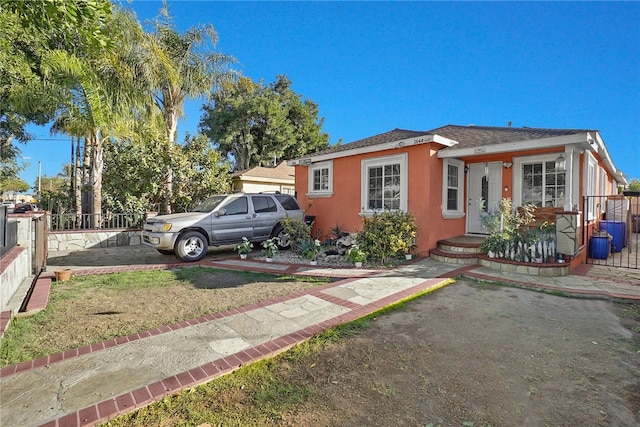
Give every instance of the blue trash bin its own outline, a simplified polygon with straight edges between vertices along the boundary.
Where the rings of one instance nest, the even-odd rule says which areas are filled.
[[[613,221],[600,221],[600,229],[606,231],[612,236],[613,240],[614,252],[621,252],[625,243],[626,226],[625,222]]]
[[[605,232],[601,232],[596,234],[595,234],[590,238],[589,245],[589,250],[590,258],[595,259],[601,259],[606,260],[610,252],[611,244],[611,237]]]

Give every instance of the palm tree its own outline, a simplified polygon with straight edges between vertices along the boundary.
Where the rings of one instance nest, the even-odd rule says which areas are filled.
[[[119,10],[114,12],[113,21],[108,27],[114,44],[112,48],[95,52],[72,53],[60,50],[51,51],[43,60],[44,76],[66,88],[60,101],[60,106],[53,123],[52,132],[63,132],[69,135],[84,139],[85,158],[89,158],[90,170],[87,184],[90,189],[90,210],[95,226],[101,221],[102,200],[103,144],[108,143],[111,139],[126,135],[134,118],[132,112],[143,110],[143,96],[148,80],[138,73],[145,70],[135,67],[134,54],[142,36],[142,31],[138,22],[129,13]]]
[[[175,143],[178,119],[184,114],[183,107],[186,98],[201,98],[211,93],[222,79],[233,77],[234,73],[226,67],[235,60],[232,57],[213,51],[219,37],[211,24],[191,28],[182,34],[177,32],[169,16],[166,5],[161,9],[159,18],[154,22],[154,32],[146,34],[147,50],[147,57],[143,58],[143,62],[149,69],[148,75],[151,76],[153,89],[152,100],[163,116],[165,128],[166,157],[168,162],[164,186],[164,211],[171,214],[172,208],[171,203],[173,191],[173,172],[171,162],[173,147]]]

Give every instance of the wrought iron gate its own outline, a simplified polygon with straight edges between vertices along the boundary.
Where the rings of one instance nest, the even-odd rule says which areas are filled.
[[[603,196],[586,196],[584,200],[583,213],[584,217],[583,232],[583,240],[587,247],[587,264],[601,265],[625,268],[640,269],[640,192],[625,192],[621,195]]]

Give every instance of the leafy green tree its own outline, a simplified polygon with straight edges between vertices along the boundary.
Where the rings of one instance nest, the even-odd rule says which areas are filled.
[[[304,100],[291,89],[291,82],[285,75],[279,75],[274,83],[267,85],[252,82],[249,78],[242,77],[232,82],[225,82],[209,104],[204,106],[204,114],[200,124],[202,130],[214,143],[224,156],[233,161],[235,170],[241,170],[256,166],[276,164],[278,160],[302,156],[328,147],[328,135],[322,132],[323,119],[319,118],[317,105],[308,99]]]
[[[0,28],[2,28],[2,37],[0,37],[0,155],[2,163],[9,162],[15,163],[20,151],[15,144],[24,143],[30,138],[24,127],[30,122],[38,124],[43,124],[47,122],[53,109],[50,97],[42,95],[45,91],[38,73],[38,59],[45,47],[42,41],[34,34],[27,31],[23,26],[19,16],[6,10],[3,3],[0,7]],[[25,100],[25,94],[29,94],[28,101]],[[3,168],[3,174],[8,171]]]
[[[73,51],[87,48],[98,49],[108,45],[110,41],[103,31],[106,22],[111,16],[112,3],[108,0],[87,0],[65,1],[48,0],[32,1],[0,0],[0,26],[2,33],[0,40],[0,151],[12,153],[9,149],[12,143],[29,141],[30,137],[25,130],[25,126],[31,122],[40,125],[46,124],[53,116],[58,98],[59,88],[44,79],[42,74],[41,65],[42,58],[48,51],[55,50]]]
[[[628,187],[629,190],[634,191],[640,191],[640,180],[636,178],[632,178],[629,182]]]
[[[15,14],[19,19],[22,26],[38,36],[50,41],[58,46],[71,45],[80,40],[85,40],[96,48],[103,48],[109,45],[110,39],[104,32],[112,12],[112,4],[110,0],[34,0],[28,1],[6,0],[0,0],[0,7],[3,11]]]
[[[53,132],[61,132],[84,139],[84,153],[88,163],[88,180],[91,204],[88,211],[94,214],[92,219],[99,222],[102,211],[102,193],[103,155],[104,145],[117,138],[129,135],[137,111],[144,111],[144,102],[147,87],[144,78],[136,72],[135,62],[131,58],[142,39],[142,31],[138,22],[128,13],[122,10],[116,10],[110,21],[108,32],[110,39],[114,44],[114,49],[98,51],[70,52],[62,50],[49,51],[43,59],[42,67],[46,78],[67,89],[60,98],[59,105],[52,128]]]
[[[15,177],[11,177],[4,179],[0,179],[0,193],[9,192],[14,192],[19,193],[26,192],[30,188],[28,184],[23,180],[19,178]]]
[[[171,159],[164,159],[164,143],[153,138],[133,142],[129,140],[116,141],[105,147],[105,165],[104,186],[105,208],[115,212],[125,212],[142,213],[149,210],[158,211],[164,202],[164,192],[165,164],[169,163],[176,172],[176,185],[171,202],[177,211],[184,211],[200,202],[210,195],[228,192],[230,188],[229,164],[223,161],[219,153],[212,149],[205,136],[199,135],[192,137],[187,135],[184,145],[177,144]]]
[[[199,98],[208,96],[221,80],[233,75],[226,67],[235,60],[231,57],[217,52],[213,49],[218,40],[218,35],[212,25],[204,25],[190,28],[183,33],[177,32],[165,4],[154,24],[154,31],[146,34],[146,54],[140,58],[140,66],[145,66],[152,81],[152,99],[164,118],[165,135],[164,139],[167,158],[172,158],[173,151],[177,149],[175,142],[178,120],[184,113],[183,107],[186,98]],[[168,213],[172,211],[171,201],[174,189],[174,171],[168,164],[164,181],[165,189],[164,211]]]
[[[228,193],[231,188],[230,164],[224,160],[219,152],[212,148],[207,137],[201,134],[192,137],[187,134],[185,138],[185,144],[180,147],[180,156],[175,156],[173,166],[176,173],[177,182],[172,203],[178,211],[185,211],[193,207],[212,195]]]

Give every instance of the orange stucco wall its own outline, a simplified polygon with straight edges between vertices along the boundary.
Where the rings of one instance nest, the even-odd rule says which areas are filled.
[[[438,240],[465,233],[465,219],[443,219],[441,211],[442,207],[442,178],[441,161],[437,157],[437,152],[430,143],[400,149],[380,151],[375,153],[333,159],[333,196],[308,198],[308,168],[304,166],[296,166],[296,187],[297,197],[307,214],[316,216],[313,233],[322,233],[322,239],[330,238],[332,228],[339,224],[345,231],[354,232],[362,230],[361,203],[361,160],[407,153],[408,179],[407,197],[408,211],[415,216],[418,229],[416,244],[418,253],[427,255],[429,249],[436,247]]]
[[[408,210],[415,216],[418,228],[417,251],[423,255],[428,255],[429,250],[436,247],[438,240],[464,234],[466,230],[466,218],[446,219],[442,217],[442,159],[437,159],[437,152],[442,146],[432,143],[333,159],[333,196],[308,198],[308,166],[295,166],[295,184],[297,197],[307,214],[316,216],[313,233],[320,236],[322,240],[332,237],[331,229],[339,224],[344,231],[355,232],[362,230],[361,205],[361,161],[365,159],[408,153]],[[514,162],[514,155],[518,157],[563,152],[561,148],[544,149],[520,151],[516,153],[460,157],[465,163],[502,162]],[[502,168],[501,197],[512,198],[513,168]],[[584,195],[584,154],[580,154],[579,189],[580,201]],[[588,240],[582,240],[583,245]],[[597,174],[598,181],[601,175]],[[600,189],[599,182],[596,188]]]

